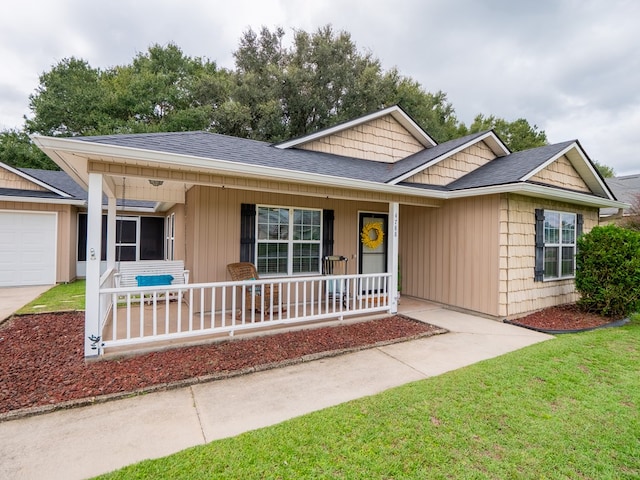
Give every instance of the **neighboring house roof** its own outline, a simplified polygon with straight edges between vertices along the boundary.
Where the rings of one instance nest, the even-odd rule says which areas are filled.
[[[606,183],[620,201],[633,205],[638,201],[638,197],[640,194],[640,174],[632,174],[634,175],[621,176],[605,179]],[[603,208],[600,212],[601,216],[606,216],[618,214],[618,209],[612,208]],[[629,209],[624,209],[624,213],[628,213]]]

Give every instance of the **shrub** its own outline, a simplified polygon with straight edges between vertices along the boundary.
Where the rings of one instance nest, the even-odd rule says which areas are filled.
[[[578,240],[576,287],[582,296],[578,303],[585,310],[608,316],[623,317],[631,313],[640,311],[640,233],[614,225],[595,227],[588,233],[581,236]]]

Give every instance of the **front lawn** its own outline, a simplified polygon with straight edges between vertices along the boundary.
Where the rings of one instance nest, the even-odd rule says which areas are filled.
[[[44,293],[32,302],[18,310],[17,314],[27,314],[64,311],[81,310],[85,310],[85,280],[77,280],[70,283],[57,285]]]
[[[640,315],[627,326],[568,335],[443,375],[290,420],[277,425],[190,449],[162,459],[147,461],[122,469],[102,478],[182,478],[186,479],[309,478],[595,478],[602,479],[639,478],[640,469]]]

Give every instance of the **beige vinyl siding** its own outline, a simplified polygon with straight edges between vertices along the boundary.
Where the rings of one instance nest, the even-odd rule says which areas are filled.
[[[193,283],[231,280],[226,269],[227,264],[239,261],[240,255],[240,209],[242,203],[324,209],[334,210],[334,255],[343,255],[349,258],[349,273],[357,273],[357,252],[359,239],[358,224],[358,211],[388,212],[388,204],[369,202],[349,202],[345,201],[260,192],[254,192],[208,187],[194,187],[187,192],[186,217],[186,265],[191,271]]]
[[[39,191],[48,191],[44,188],[19,176],[3,168],[0,168],[0,188],[18,189],[22,190]]]
[[[589,188],[570,162],[564,155],[532,177],[529,181],[547,184],[584,192],[590,192]]]
[[[410,206],[400,206],[400,250],[402,274],[402,293],[494,316],[498,316],[498,235],[499,229],[498,218],[500,202],[499,195],[447,201],[441,208],[430,209]]]
[[[56,283],[73,281],[76,277],[76,266],[75,262],[76,242],[76,208],[70,205],[53,204],[22,202],[14,202],[0,201],[0,210],[7,210],[41,212],[57,212],[57,247],[56,270]]]
[[[423,145],[417,140],[396,120],[390,114],[383,117],[352,128],[299,146],[298,148],[315,151],[370,160],[392,163],[400,159],[405,158],[424,149]]]
[[[512,318],[547,307],[574,302],[578,299],[574,279],[539,282],[534,282],[535,254],[535,209],[544,209],[583,214],[583,232],[586,233],[598,224],[598,209],[516,195],[503,194],[500,201],[500,316]]]
[[[436,185],[446,185],[458,179],[492,160],[497,157],[486,143],[483,141],[469,147],[414,175],[406,180],[406,182]]]

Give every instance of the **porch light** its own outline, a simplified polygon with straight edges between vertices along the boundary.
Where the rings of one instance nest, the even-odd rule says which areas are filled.
[[[150,179],[149,182],[152,186],[157,187],[162,186],[164,182],[161,180],[154,180]]]

